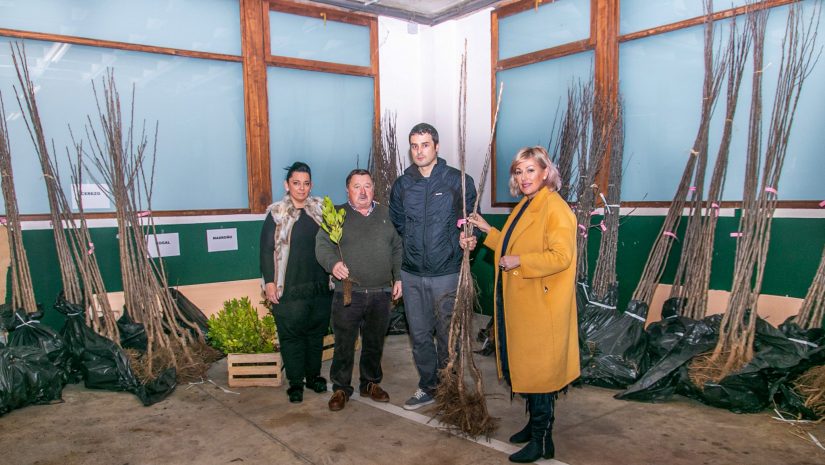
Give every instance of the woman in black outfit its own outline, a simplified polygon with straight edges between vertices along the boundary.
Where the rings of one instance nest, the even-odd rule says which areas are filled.
[[[284,198],[268,207],[260,239],[260,266],[265,285],[264,292],[277,325],[281,352],[289,386],[287,394],[291,403],[302,402],[304,384],[316,392],[321,393],[327,391],[327,381],[320,375],[323,339],[329,329],[331,302],[328,275],[315,259],[315,238],[322,220],[322,199],[310,196],[312,184],[310,166],[301,162],[295,162],[288,168],[284,187],[286,191]]]

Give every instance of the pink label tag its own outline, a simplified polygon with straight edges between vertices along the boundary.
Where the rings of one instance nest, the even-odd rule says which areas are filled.
[[[666,236],[673,237],[671,238],[677,239],[677,235],[672,232],[668,231],[663,232],[663,235]]]
[[[764,191],[769,193],[778,194],[777,190],[774,188],[769,186],[764,188]]]
[[[823,201],[819,203],[819,207],[825,208],[825,200],[823,200]]]
[[[607,231],[607,228],[603,221],[601,221],[599,225],[602,231]]]
[[[149,211],[142,211],[138,213],[137,216],[141,218],[146,217],[151,215],[151,212]]]
[[[690,186],[688,190],[692,192],[697,190],[696,186]]]
[[[91,242],[88,243],[89,247],[89,250],[88,248],[87,254],[90,255],[94,252],[95,248],[94,244]]]
[[[736,238],[741,237],[743,237],[744,234],[741,232],[732,232],[731,234],[730,232],[730,237]]]
[[[459,219],[458,218],[457,224],[457,228],[461,228],[463,225],[467,223],[467,219],[463,218]]]
[[[587,227],[581,224],[578,224],[578,228],[580,229],[580,235],[583,237],[587,237]]]

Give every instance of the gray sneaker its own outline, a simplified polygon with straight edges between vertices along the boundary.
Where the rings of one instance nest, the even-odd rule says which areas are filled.
[[[406,410],[415,410],[421,407],[434,403],[435,399],[429,394],[419,388],[404,404],[403,407]]]

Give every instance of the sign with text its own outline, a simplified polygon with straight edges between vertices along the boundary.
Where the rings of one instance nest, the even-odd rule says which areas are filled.
[[[238,250],[237,232],[237,228],[227,228],[225,229],[218,229],[206,230],[207,238],[208,252],[217,252]]]
[[[110,202],[107,193],[109,189],[108,185],[102,184],[84,184],[79,185],[75,184],[72,185],[72,206],[73,210],[78,210],[77,195],[79,187],[83,210],[106,209],[110,209]]]
[[[150,258],[175,256],[179,256],[180,252],[179,233],[163,233],[165,234],[147,235],[146,238]]]

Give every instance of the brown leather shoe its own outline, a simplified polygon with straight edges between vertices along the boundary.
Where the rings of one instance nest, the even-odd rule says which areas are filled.
[[[390,398],[387,392],[382,389],[377,383],[369,382],[365,389],[360,390],[360,395],[363,397],[367,397],[371,398],[374,402],[389,402]]]
[[[331,397],[328,404],[330,411],[339,411],[343,409],[348,401],[348,397],[345,391],[341,390],[336,390]]]

